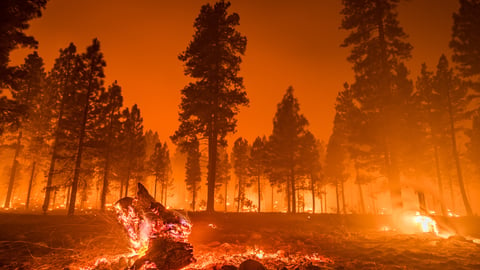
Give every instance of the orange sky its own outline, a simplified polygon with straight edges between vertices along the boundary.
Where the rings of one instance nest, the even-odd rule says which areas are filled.
[[[32,21],[29,32],[40,42],[39,51],[49,70],[60,49],[73,41],[82,52],[95,36],[99,39],[107,62],[106,75],[106,86],[116,79],[122,87],[126,105],[139,104],[146,128],[158,131],[162,140],[166,140],[178,127],[177,112],[180,101],[180,91],[189,80],[183,75],[183,65],[176,56],[185,49],[193,34],[193,23],[201,7],[206,1],[190,0],[49,0],[42,18]],[[248,39],[247,49],[241,68],[251,106],[242,108],[239,117],[237,132],[233,137],[244,136],[251,142],[257,135],[270,135],[272,128],[272,121],[277,105],[288,86],[293,85],[302,111],[309,121],[311,130],[318,138],[327,141],[332,128],[335,98],[345,81],[352,81],[351,65],[346,61],[349,49],[339,47],[347,33],[339,29],[341,0],[233,0],[230,10],[239,13],[241,25],[239,29]],[[425,62],[433,69],[441,53],[451,54],[448,45],[451,31],[452,13],[458,9],[458,0],[410,0],[401,2],[399,10],[399,20],[414,47],[413,58],[408,64],[414,79],[421,63]],[[25,56],[25,52],[17,52],[12,55],[13,63],[19,63]]]

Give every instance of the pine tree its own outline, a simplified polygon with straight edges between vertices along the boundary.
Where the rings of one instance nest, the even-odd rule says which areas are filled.
[[[50,202],[50,194],[53,184],[54,177],[59,171],[57,161],[62,161],[63,166],[66,160],[68,164],[69,156],[73,156],[74,146],[74,139],[77,133],[77,126],[78,120],[71,116],[76,116],[76,92],[80,87],[82,65],[74,44],[70,43],[68,47],[60,51],[60,55],[55,61],[55,63],[47,78],[48,89],[56,96],[54,104],[55,105],[54,114],[57,119],[54,127],[53,142],[45,192],[44,202],[42,208],[44,214],[48,210]]]
[[[97,136],[102,139],[101,156],[103,157],[100,159],[103,164],[103,181],[100,198],[100,204],[101,212],[105,210],[107,194],[109,193],[109,185],[112,168],[111,167],[113,161],[118,159],[118,148],[115,152],[115,145],[118,144],[121,130],[121,109],[123,105],[123,98],[121,92],[121,88],[116,81],[108,88],[108,91],[103,91],[100,96],[101,104],[101,112],[99,112],[102,121],[99,126],[100,129]]]
[[[257,137],[254,141],[250,151],[249,164],[248,168],[249,176],[255,179],[257,183],[258,210],[258,212],[261,212],[261,201],[262,197],[261,186],[261,180],[264,176],[266,171],[267,161],[266,137],[265,136],[261,138]]]
[[[447,116],[440,97],[433,87],[433,73],[428,70],[426,64],[422,64],[421,72],[416,82],[416,97],[418,105],[417,111],[418,110],[420,117],[419,121],[424,133],[425,140],[418,141],[424,145],[415,145],[415,148],[420,149],[432,156],[435,164],[435,168],[434,172],[439,192],[439,199],[442,213],[444,216],[447,214],[446,210],[442,174],[440,158],[440,150],[449,144],[447,134],[448,134],[448,130],[445,125]],[[422,163],[421,159],[430,160],[420,153],[414,153],[414,157],[419,157],[412,161],[416,164]],[[425,146],[430,147],[429,151],[424,149]],[[431,165],[429,161],[426,167],[430,167]]]
[[[160,202],[165,203],[166,199],[165,195],[169,186],[169,182],[171,178],[171,169],[172,171],[170,157],[168,147],[166,143],[163,144],[159,142],[155,147],[154,153],[150,156],[149,165],[151,171],[155,177],[154,188],[154,197],[156,200],[157,188],[157,184],[159,181],[161,190]]]
[[[10,59],[10,52],[15,49],[21,47],[25,47],[36,48],[38,43],[33,36],[27,35],[24,31],[29,28],[29,21],[42,15],[42,10],[45,8],[47,0],[5,0],[0,2],[0,16],[1,20],[0,25],[0,136],[6,130],[11,128],[17,124],[22,114],[22,108],[15,99],[12,99],[3,93],[4,88],[14,92],[13,86],[19,75],[18,68],[8,66]]]
[[[329,139],[327,147],[326,156],[325,175],[329,180],[335,187],[336,194],[336,198],[337,214],[340,214],[340,196],[339,192],[340,184],[346,180],[347,176],[346,170],[347,150],[342,146],[344,146],[342,142],[343,140],[336,131],[335,127]],[[344,207],[342,211],[345,211]]]
[[[121,179],[120,197],[128,196],[130,179],[136,179],[137,182],[141,181],[144,175],[145,169],[143,165],[145,158],[145,139],[143,129],[143,119],[138,107],[135,103],[131,109],[127,108],[122,112],[122,118],[124,119],[121,138],[121,146],[124,150],[124,154],[121,162],[118,163],[122,166],[120,173]]]
[[[304,164],[300,165],[303,170],[303,174],[305,177],[310,179],[310,183],[309,188],[311,192],[312,200],[312,212],[315,213],[315,199],[316,189],[317,183],[321,177],[321,173],[322,169],[320,161],[319,143],[313,134],[308,130],[303,137],[300,144],[301,150],[300,150],[302,158],[301,161]]]
[[[442,104],[447,109],[448,117],[448,131],[450,136],[452,151],[455,162],[458,183],[467,215],[473,215],[472,211],[465,188],[459,154],[457,149],[456,126],[457,121],[465,117],[467,87],[454,73],[452,69],[449,66],[447,58],[443,55],[442,55],[437,66],[437,71],[433,78],[433,87],[438,94]]]
[[[82,116],[80,124],[80,132],[78,138],[77,152],[75,159],[75,165],[68,211],[68,215],[73,215],[75,210],[75,206],[78,186],[82,167],[82,156],[84,152],[85,143],[87,134],[86,131],[92,107],[92,99],[98,96],[103,86],[104,71],[103,70],[106,64],[103,58],[103,55],[100,51],[100,44],[98,40],[94,39],[91,46],[87,47],[87,52],[83,54],[81,58],[84,62],[84,86],[83,91],[84,100],[82,104],[83,108]],[[84,200],[85,198],[85,192],[84,194]]]
[[[248,167],[249,163],[250,147],[247,140],[240,137],[234,143],[232,151],[232,162],[235,174],[238,182],[237,183],[238,190],[236,199],[237,203],[237,212],[240,212],[244,205],[245,201],[245,187],[249,186],[248,177]]]
[[[11,71],[8,67],[10,52],[19,47],[37,47],[38,43],[32,36],[27,35],[24,31],[29,28],[29,21],[42,15],[42,10],[46,7],[47,0],[5,0],[0,3],[0,18],[2,18],[0,25],[0,88],[5,87],[11,77]],[[4,108],[1,105],[0,108]]]
[[[355,82],[352,86],[353,95],[359,103],[366,116],[366,123],[370,128],[371,135],[370,144],[372,151],[381,150],[384,161],[385,172],[388,178],[393,211],[402,209],[400,174],[400,152],[402,146],[398,144],[402,122],[403,110],[402,106],[408,97],[399,83],[398,76],[403,75],[402,61],[409,58],[412,46],[405,40],[407,36],[398,23],[396,8],[399,0],[343,0],[344,7],[341,13],[344,17],[342,23],[341,28],[351,32],[342,45],[344,47],[351,47],[352,51],[348,59],[352,63],[355,74]]]
[[[158,133],[151,130],[147,130],[145,133],[145,156],[148,157],[149,157],[154,153],[157,143],[160,143],[160,141]]]
[[[172,138],[175,141],[179,141],[183,138],[195,135],[201,135],[208,140],[208,172],[207,211],[214,212],[217,152],[218,144],[222,142],[227,134],[233,132],[236,126],[236,121],[235,117],[239,110],[239,106],[249,104],[243,84],[243,78],[238,75],[240,69],[241,57],[245,53],[246,43],[246,37],[242,36],[235,28],[239,25],[239,15],[235,13],[230,14],[226,13],[231,4],[222,0],[213,5],[209,4],[203,5],[194,25],[195,33],[186,50],[178,56],[185,66],[185,75],[189,76],[195,80],[182,90],[182,99],[179,116],[180,126]]]
[[[302,174],[301,162],[302,158],[301,153],[301,144],[303,136],[305,136],[308,123],[307,119],[300,113],[300,109],[298,101],[294,96],[292,87],[289,87],[286,92],[281,101],[277,106],[277,110],[273,122],[273,130],[269,140],[269,165],[273,171],[270,175],[282,182],[286,184],[288,212],[296,213],[296,180]]]
[[[12,193],[16,176],[18,161],[19,156],[23,147],[22,140],[28,132],[27,128],[31,127],[32,121],[38,105],[39,98],[44,90],[45,82],[45,75],[43,59],[39,57],[37,51],[27,56],[27,57],[17,73],[17,78],[14,84],[12,94],[13,98],[18,106],[22,107],[22,114],[18,116],[17,133],[18,131],[15,147],[15,152],[11,169],[10,177],[4,207],[9,208]]]

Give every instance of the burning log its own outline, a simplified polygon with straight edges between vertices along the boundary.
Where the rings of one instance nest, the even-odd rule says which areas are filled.
[[[155,201],[143,185],[139,183],[136,198],[126,197],[121,199],[115,204],[118,220],[124,227],[129,237],[132,248],[136,259],[130,269],[155,269],[176,270],[184,267],[195,261],[193,254],[193,247],[188,241],[188,237],[191,231],[191,225],[188,219],[175,211],[169,211],[161,204]]]

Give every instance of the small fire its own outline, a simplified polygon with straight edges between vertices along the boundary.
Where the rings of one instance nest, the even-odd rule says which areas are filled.
[[[418,212],[416,212],[416,216],[414,217],[414,221],[416,225],[420,228],[422,232],[427,233],[433,233],[436,235],[438,235],[438,229],[436,221],[431,218],[431,217],[420,215],[420,213]]]

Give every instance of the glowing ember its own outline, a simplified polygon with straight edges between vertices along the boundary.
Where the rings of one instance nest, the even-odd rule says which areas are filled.
[[[286,269],[296,269],[302,265],[312,265],[321,266],[327,264],[334,264],[333,260],[319,255],[319,254],[304,255],[298,254],[288,254],[282,250],[278,250],[277,252],[269,253],[257,248],[252,248],[242,252],[237,253],[221,252],[223,253],[215,252],[203,252],[197,256],[197,262],[185,267],[181,270],[220,269],[218,268],[214,268],[222,265],[233,265],[238,267],[241,263],[249,259],[258,261],[264,265],[268,269],[280,269],[278,266],[286,267]]]

